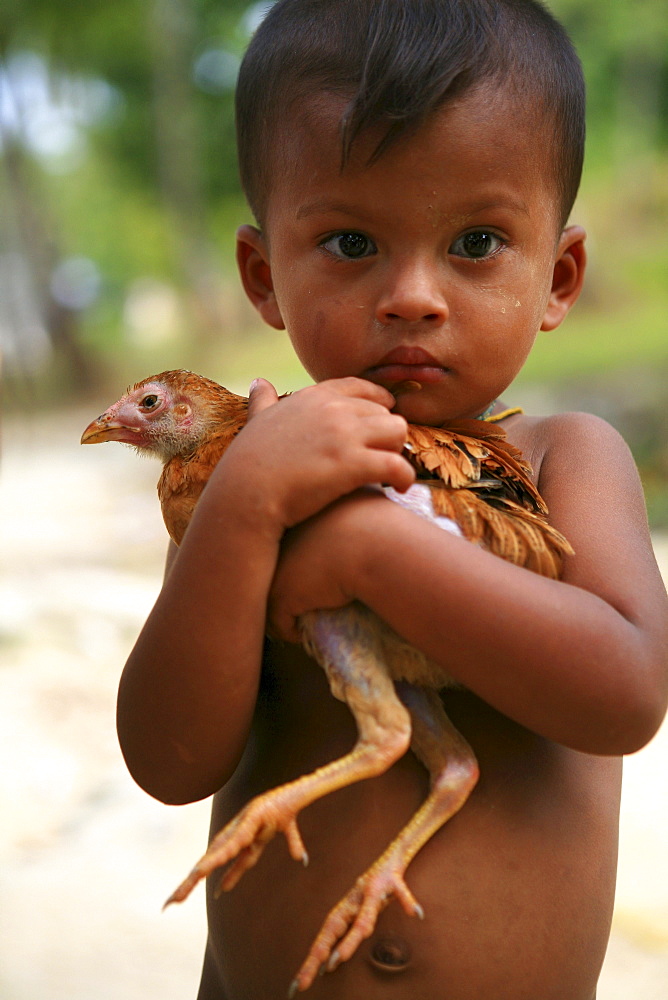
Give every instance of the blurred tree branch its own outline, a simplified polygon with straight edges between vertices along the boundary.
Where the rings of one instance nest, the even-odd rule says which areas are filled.
[[[204,339],[224,329],[224,311],[221,306],[220,264],[217,251],[208,233],[206,199],[202,182],[204,151],[202,139],[203,125],[194,97],[193,64],[197,38],[197,27],[193,0],[153,0],[149,30],[153,86],[152,90],[158,170],[163,200],[171,221],[177,263],[189,290],[194,336]]]

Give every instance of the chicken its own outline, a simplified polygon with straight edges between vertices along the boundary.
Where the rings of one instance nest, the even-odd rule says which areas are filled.
[[[292,994],[309,986],[321,965],[331,970],[348,958],[373,929],[377,916],[393,895],[410,915],[424,915],[403,877],[410,862],[427,840],[462,807],[479,778],[475,753],[447,717],[438,690],[454,683],[441,669],[408,644],[361,603],[353,603],[342,609],[307,613],[299,621],[304,646],[326,671],[332,693],[350,707],[358,728],[358,740],[349,754],[294,781],[255,798],[213,839],[205,855],[167,902],[184,901],[199,880],[226,865],[219,888],[229,891],[257,861],[266,843],[280,830],[285,834],[292,857],[305,863],[309,860],[296,823],[299,812],[317,799],[351,783],[383,773],[411,747],[430,774],[430,792],[421,807],[385,851],[330,912],[292,986]],[[444,428],[409,425],[405,454],[416,470],[417,482],[404,496],[386,487],[386,496],[509,561],[552,578],[559,577],[563,556],[573,552],[564,537],[547,523],[547,509],[530,478],[530,467],[495,424],[470,419],[454,421]],[[116,440],[159,457],[164,465],[157,488],[166,527],[175,544],[180,544],[194,508],[211,471],[247,419],[248,400],[203,377],[187,371],[167,371],[139,382],[84,430],[82,444]]]

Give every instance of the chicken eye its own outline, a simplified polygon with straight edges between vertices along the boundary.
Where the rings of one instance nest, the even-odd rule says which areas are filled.
[[[152,409],[157,405],[158,401],[158,396],[154,394],[149,394],[143,398],[140,405],[145,409]]]

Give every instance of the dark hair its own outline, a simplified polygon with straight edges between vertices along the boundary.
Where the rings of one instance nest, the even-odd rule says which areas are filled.
[[[342,166],[346,163],[356,138],[370,127],[384,126],[384,132],[371,161],[400,137],[415,130],[448,101],[483,82],[512,89],[518,100],[552,126],[553,166],[562,226],[568,217],[579,186],[584,150],[584,83],[580,61],[564,29],[538,0],[277,0],[253,37],[242,64],[237,87],[237,133],[241,180],[250,205],[261,225],[275,165],[269,153],[277,130],[286,127],[291,113],[308,97],[324,92],[342,95],[349,100],[341,122]]]

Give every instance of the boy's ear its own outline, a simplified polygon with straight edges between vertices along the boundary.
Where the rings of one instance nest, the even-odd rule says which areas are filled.
[[[570,226],[563,231],[560,238],[555,259],[551,292],[540,329],[544,331],[550,331],[558,327],[579,296],[582,287],[586,265],[586,252],[584,244],[586,237],[585,230],[579,226]]]
[[[265,322],[276,329],[286,329],[274,293],[268,249],[265,238],[255,226],[243,225],[237,231],[237,240],[236,257],[242,283],[248,297]]]

